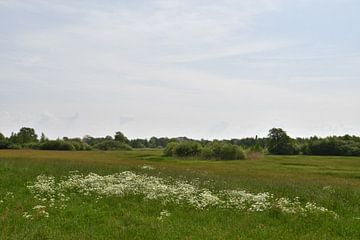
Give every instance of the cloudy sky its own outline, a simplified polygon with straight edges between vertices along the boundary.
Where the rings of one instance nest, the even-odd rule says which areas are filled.
[[[22,0],[0,0],[0,132],[7,135],[23,126],[30,126],[50,137],[91,135],[104,136],[121,129],[129,138],[159,136],[185,136],[197,138],[227,138],[259,135],[264,136],[271,127],[283,127],[292,136],[328,135],[349,133],[360,135],[360,0],[117,0]]]

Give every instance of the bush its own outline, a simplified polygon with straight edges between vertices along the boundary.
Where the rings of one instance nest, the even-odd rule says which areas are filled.
[[[180,143],[175,142],[171,142],[167,144],[164,150],[164,155],[167,156],[173,156],[175,147]]]
[[[8,149],[21,149],[22,148],[21,145],[17,144],[12,144],[14,143],[8,145]]]
[[[123,143],[119,141],[111,140],[105,140],[93,146],[96,149],[107,151],[112,150],[124,150],[128,151],[133,149],[127,144]]]
[[[208,160],[212,159],[214,155],[212,148],[208,146],[205,146],[202,150],[201,154],[201,158]]]
[[[311,155],[325,155],[346,156],[360,156],[360,143],[356,141],[350,140],[343,140],[339,138],[333,137],[328,137],[330,138],[322,139],[313,139],[308,142],[302,146],[302,150],[304,154]]]
[[[76,150],[74,146],[69,142],[68,142],[61,140],[50,140],[41,144],[41,150],[53,150],[68,151],[72,151]]]
[[[236,154],[236,158],[234,159],[239,160],[244,160],[246,159],[246,155],[243,149],[239,147],[237,147]]]
[[[31,142],[33,143],[29,143],[23,144],[23,148],[28,149],[41,149],[41,144],[36,142]]]
[[[173,155],[180,157],[192,157],[200,155],[201,151],[201,145],[198,143],[189,141],[185,141],[174,145],[173,150]]]
[[[243,150],[239,147],[235,145],[228,143],[213,142],[205,146],[202,150],[201,157],[204,159],[228,160],[236,160],[245,159],[245,154]]]
[[[8,149],[9,148],[9,144],[8,141],[4,140],[6,139],[1,139],[3,140],[0,140],[0,149]]]
[[[86,151],[91,150],[91,146],[85,143],[77,141],[69,141],[69,143],[71,143],[74,147],[76,151]]]
[[[245,159],[245,154],[243,150],[239,147],[235,145],[229,143],[213,142],[208,144],[202,148],[200,144],[196,142],[190,141],[185,141],[178,143],[172,142],[168,144],[164,150],[164,155],[168,156],[187,157],[194,157],[199,156],[203,159],[232,160]]]

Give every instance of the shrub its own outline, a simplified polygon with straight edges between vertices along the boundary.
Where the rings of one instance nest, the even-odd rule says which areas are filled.
[[[17,144],[14,144],[12,143],[8,145],[8,149],[21,149],[22,148],[21,145]]]
[[[174,152],[174,148],[180,143],[175,142],[171,142],[167,144],[164,150],[164,155],[167,156],[173,156]]]
[[[192,157],[200,155],[201,151],[201,145],[198,143],[190,141],[183,141],[185,142],[181,142],[175,145],[174,146],[173,151],[173,155],[180,157]]]
[[[246,159],[246,155],[244,151],[241,147],[237,147],[236,154],[236,160],[242,160]]]
[[[360,156],[360,143],[352,140],[343,140],[339,138],[333,137],[327,137],[329,138],[321,139],[312,139],[301,147],[304,154],[313,155],[326,155],[349,156]]]
[[[164,151],[165,156],[190,157],[194,157],[199,156],[203,159],[231,160],[244,159],[246,158],[244,151],[239,147],[235,145],[228,143],[217,142],[217,141],[210,143],[203,147],[198,143],[193,141],[185,141],[178,143],[174,142],[168,143]]]
[[[41,149],[41,144],[36,142],[30,142],[32,143],[27,143],[23,144],[23,148],[28,149]]]
[[[119,141],[111,140],[105,140],[93,146],[93,147],[97,149],[106,151],[111,150],[124,150],[128,151],[133,149],[127,144],[123,143]]]
[[[69,141],[69,143],[70,143],[74,146],[75,150],[80,151],[86,151],[91,150],[91,146],[90,146],[87,144],[82,142],[76,141]]]
[[[209,160],[213,158],[214,154],[212,148],[208,146],[206,146],[202,149],[201,154],[201,158]]]
[[[236,160],[245,159],[245,154],[243,150],[239,147],[235,145],[228,143],[213,142],[205,146],[202,151],[201,156],[202,158],[207,159],[228,160]]]
[[[76,150],[74,146],[69,142],[68,142],[61,140],[50,140],[41,144],[41,150],[53,150],[68,151],[72,151]]]
[[[8,141],[4,140],[6,139],[1,139],[3,140],[0,140],[0,149],[8,149],[9,148],[9,144]]]

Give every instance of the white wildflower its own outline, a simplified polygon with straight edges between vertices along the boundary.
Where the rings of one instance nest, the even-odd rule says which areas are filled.
[[[32,215],[27,212],[24,212],[23,215],[24,218],[28,219],[32,219]]]
[[[329,213],[337,217],[335,213],[325,208],[309,202],[303,205],[298,198],[291,199],[286,197],[280,198],[276,198],[268,192],[252,193],[242,190],[225,190],[218,192],[212,191],[209,189],[199,187],[199,184],[182,180],[168,179],[126,171],[118,173],[103,176],[93,173],[85,175],[75,172],[63,178],[56,182],[54,177],[41,175],[37,177],[36,182],[28,187],[37,199],[50,207],[60,208],[61,209],[66,207],[65,202],[70,200],[69,193],[78,194],[85,196],[93,196],[96,202],[104,197],[113,196],[122,197],[132,195],[142,196],[146,200],[158,200],[162,203],[188,204],[194,208],[201,209],[212,207],[235,209],[251,212],[263,212],[275,208],[284,213],[290,214]],[[41,209],[45,210],[45,206],[39,205]],[[146,170],[151,166],[144,165]]]
[[[171,215],[169,211],[165,210],[162,210],[160,213],[160,215],[157,219],[161,221],[165,218],[169,217]]]
[[[155,168],[151,166],[147,165],[143,165],[141,168],[141,169],[148,170],[154,170]]]
[[[14,198],[14,193],[12,192],[7,192],[5,196],[5,198]]]

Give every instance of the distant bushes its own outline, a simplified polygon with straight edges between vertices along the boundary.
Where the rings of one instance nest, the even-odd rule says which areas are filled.
[[[68,142],[61,140],[50,140],[41,144],[40,147],[41,150],[52,150],[69,151],[74,151],[76,150],[74,145],[69,142]]]
[[[164,154],[167,156],[186,157],[199,157],[204,159],[225,160],[232,160],[245,159],[245,154],[243,150],[239,147],[235,145],[227,143],[215,142],[210,143],[203,147],[199,143],[190,141],[186,141],[182,142],[172,142],[168,144],[164,150]]]
[[[323,155],[344,156],[360,156],[360,141],[352,140],[351,139],[345,140],[341,138],[337,137],[330,137],[323,139],[312,139],[307,142],[302,146],[302,150],[303,154],[310,155]]]
[[[169,138],[165,137],[152,137],[149,139],[128,139],[122,132],[118,131],[112,136],[98,137],[94,137],[87,135],[82,138],[73,138],[63,137],[62,139],[50,140],[42,133],[39,138],[33,128],[23,127],[16,133],[12,132],[9,138],[0,133],[0,149],[28,149],[51,150],[74,151],[84,151],[92,149],[106,151],[127,151],[133,148],[164,148],[164,155],[168,156],[187,157],[195,157],[205,159],[229,160],[234,159],[257,159],[262,158],[264,154],[283,155],[299,155],[297,154],[312,155],[345,156],[360,156],[360,137],[347,135],[343,136],[335,136],[323,138],[316,137],[304,138],[291,138],[282,128],[274,128],[270,130],[268,136],[263,138],[253,137],[241,138],[243,139],[215,140],[211,141],[205,139],[197,140],[184,137]]]
[[[91,147],[85,143],[73,141],[55,140],[47,140],[43,142],[32,143],[24,144],[23,148],[33,149],[44,150],[49,150],[68,151],[82,151],[91,150]]]
[[[132,150],[132,148],[127,144],[119,141],[113,140],[105,140],[107,141],[103,141],[94,145],[93,148],[100,150],[106,151],[121,150]]]

